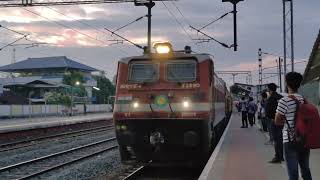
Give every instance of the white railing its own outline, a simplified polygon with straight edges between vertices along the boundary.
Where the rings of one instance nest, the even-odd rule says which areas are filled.
[[[0,105],[0,118],[9,117],[13,118],[18,117],[25,117],[46,116],[52,116],[56,115],[58,116],[69,115],[71,111],[71,108],[61,105]],[[87,104],[86,107],[86,113],[107,112],[111,112],[113,107],[109,104]],[[81,104],[82,105],[76,105],[72,108],[73,114],[81,114],[85,113],[85,106]]]

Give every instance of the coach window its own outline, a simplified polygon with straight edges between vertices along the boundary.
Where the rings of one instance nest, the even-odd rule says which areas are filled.
[[[179,82],[191,82],[196,80],[196,62],[190,61],[192,62],[176,62],[168,63],[166,67],[166,76],[168,81]]]
[[[132,63],[129,68],[129,82],[136,83],[153,82],[157,80],[158,78],[158,64],[142,63]]]

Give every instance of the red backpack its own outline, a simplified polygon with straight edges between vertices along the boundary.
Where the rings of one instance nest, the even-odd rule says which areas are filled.
[[[315,105],[308,103],[304,98],[304,103],[300,103],[298,99],[294,96],[290,94],[289,98],[294,99],[297,104],[297,107],[295,115],[295,140],[298,144],[300,143],[304,147],[310,149],[315,149],[320,148],[320,119],[318,110]],[[290,129],[289,123],[287,122],[289,128],[287,129]]]

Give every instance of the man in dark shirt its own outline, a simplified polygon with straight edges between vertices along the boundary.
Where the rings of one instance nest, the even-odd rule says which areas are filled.
[[[277,85],[273,83],[269,83],[271,84],[268,84],[268,91],[269,89],[270,96],[267,100],[266,107],[266,116],[268,119],[268,123],[270,123],[271,127],[271,131],[274,142],[275,156],[270,162],[271,163],[281,163],[281,161],[284,161],[283,154],[283,141],[282,132],[283,126],[276,126],[274,122],[275,118],[276,111],[278,103],[278,102],[282,97],[281,95],[276,92],[277,86]]]

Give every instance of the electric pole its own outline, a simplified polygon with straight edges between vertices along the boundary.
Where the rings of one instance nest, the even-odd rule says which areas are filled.
[[[234,45],[234,51],[237,51],[237,45],[238,47],[237,38],[237,3],[241,2],[239,1],[244,1],[242,0],[222,0],[222,2],[229,2],[233,4],[233,10],[232,14],[233,12],[234,25],[233,23],[234,27],[233,25],[234,33],[234,42],[233,47]]]
[[[259,94],[261,93],[262,89],[261,90],[262,86],[262,51],[260,47],[258,50],[258,59],[259,73],[259,86],[258,90]]]
[[[282,0],[283,2],[283,37],[284,55],[284,75],[286,75],[287,71],[287,59],[290,55],[291,57],[291,71],[294,71],[294,38],[293,15],[293,0]],[[287,35],[288,31],[290,31],[290,36]],[[289,28],[287,30],[287,24],[289,24]],[[288,53],[289,49],[291,50],[290,54]],[[290,44],[290,49],[288,46],[289,42]],[[290,3],[289,4],[289,5],[286,4]],[[288,8],[288,12],[287,10]]]
[[[280,92],[282,92],[282,60],[279,56],[278,62],[278,66],[279,76],[279,80]]]

